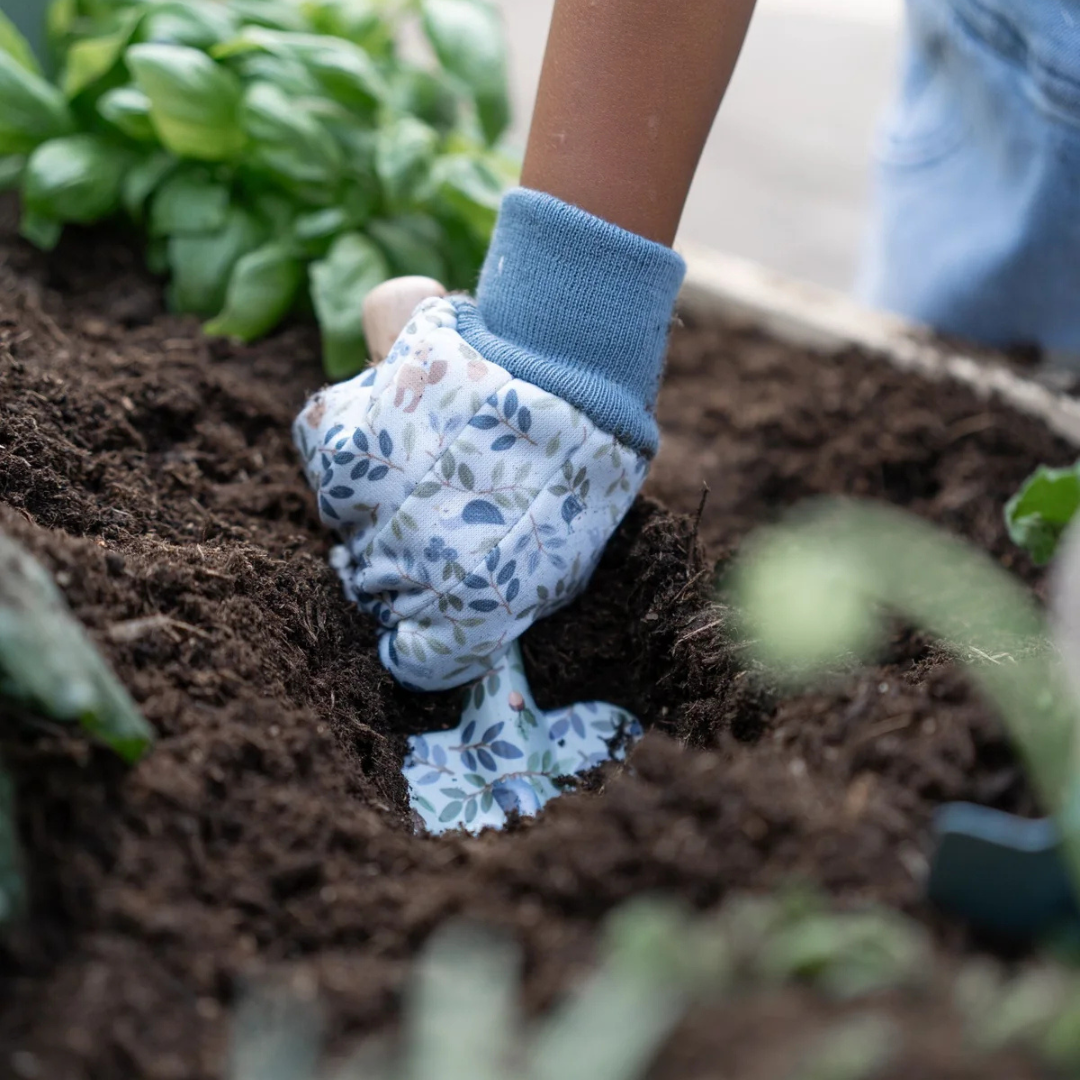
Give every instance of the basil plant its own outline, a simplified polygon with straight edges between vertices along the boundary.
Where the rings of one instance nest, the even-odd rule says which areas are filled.
[[[21,193],[23,235],[44,250],[56,246],[65,226],[125,217],[141,230],[150,269],[167,276],[171,309],[204,317],[208,333],[249,341],[264,335],[292,312],[314,312],[321,326],[326,373],[336,380],[359,371],[366,359],[361,323],[362,301],[369,290],[390,276],[422,273],[454,288],[471,288],[488,244],[502,190],[515,179],[515,163],[498,147],[509,120],[505,44],[499,14],[488,0],[54,0],[47,12],[52,81],[9,20],[0,14],[0,185]]]

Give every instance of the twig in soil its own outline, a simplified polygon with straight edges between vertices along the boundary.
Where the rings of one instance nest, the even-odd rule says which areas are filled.
[[[684,635],[676,641],[674,647],[676,648],[691,639],[705,632],[716,628],[723,625],[724,619],[717,619]]]
[[[694,552],[699,533],[700,526],[710,489],[707,482],[703,481],[700,502],[695,516],[693,530],[687,548],[686,561],[688,574],[692,565]]]
[[[677,603],[694,584],[710,572],[709,567],[704,567],[697,573],[692,576],[684,585],[671,601],[672,604]]]
[[[107,629],[106,635],[110,641],[117,643],[130,644],[158,630],[168,631],[181,630],[206,639],[212,637],[209,633],[199,628],[163,614],[129,620],[114,624]]]

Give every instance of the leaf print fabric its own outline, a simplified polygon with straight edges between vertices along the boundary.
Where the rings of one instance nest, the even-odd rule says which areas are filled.
[[[460,686],[488,676],[511,644],[535,621],[569,602],[584,589],[611,534],[625,515],[645,479],[647,460],[599,429],[578,410],[483,358],[457,334],[457,311],[449,299],[430,299],[420,305],[384,363],[312,397],[294,425],[294,435],[324,523],[338,532],[343,542],[331,554],[348,596],[378,621],[381,661],[403,685],[424,691]]]
[[[605,703],[586,703],[542,713],[529,692],[517,643],[498,658],[486,675],[471,687],[461,723],[453,730],[412,737],[403,772],[409,784],[411,804],[429,832],[438,833],[460,826],[474,832],[488,826],[501,828],[512,811],[529,817],[560,792],[555,780],[586,771],[611,758],[621,759],[632,741],[642,735],[638,721],[627,712]]]

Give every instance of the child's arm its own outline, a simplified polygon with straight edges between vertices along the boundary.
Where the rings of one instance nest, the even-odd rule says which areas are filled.
[[[699,157],[734,68],[754,5],[754,0],[556,0],[522,181],[523,185],[550,194],[641,236],[669,246],[673,241]]]

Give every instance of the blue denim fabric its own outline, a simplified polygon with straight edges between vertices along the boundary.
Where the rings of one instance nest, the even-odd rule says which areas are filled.
[[[910,0],[905,72],[900,93],[888,117],[879,144],[877,203],[857,292],[863,300],[949,332],[999,346],[1038,343],[1051,350],[1080,354],[1080,0]]]

